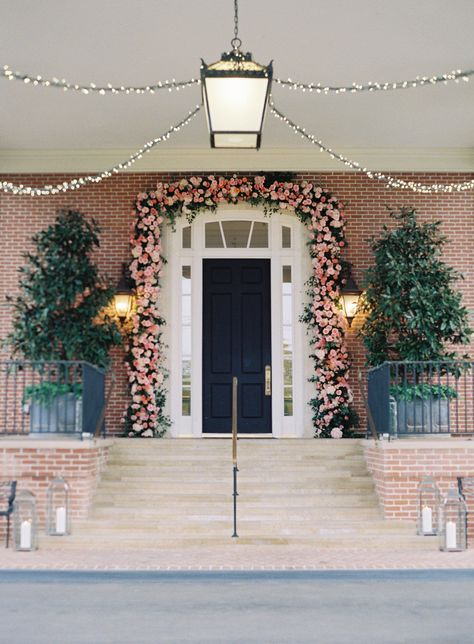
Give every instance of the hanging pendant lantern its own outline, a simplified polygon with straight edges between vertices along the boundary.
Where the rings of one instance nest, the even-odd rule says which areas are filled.
[[[273,73],[272,62],[265,66],[253,61],[251,52],[243,53],[240,49],[242,42],[238,36],[238,2],[234,0],[234,37],[231,42],[232,48],[230,52],[223,53],[220,60],[208,66],[202,59],[201,68],[201,78],[203,101],[205,106],[212,148],[245,148],[258,149],[261,144],[261,136],[266,108],[268,101]]]
[[[266,67],[252,60],[252,53],[242,53],[239,48],[227,53],[223,53],[220,61],[208,65],[202,60],[201,73],[203,100],[206,110],[212,148],[249,148],[258,149],[261,144],[261,136],[273,72],[271,63]]]

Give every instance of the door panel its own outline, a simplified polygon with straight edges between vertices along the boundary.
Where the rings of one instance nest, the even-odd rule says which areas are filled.
[[[232,376],[238,377],[238,433],[271,433],[271,395],[265,395],[265,366],[271,364],[270,260],[210,260],[203,260],[203,433],[231,433],[232,388]]]

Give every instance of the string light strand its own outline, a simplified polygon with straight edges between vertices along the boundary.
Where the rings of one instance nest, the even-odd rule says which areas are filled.
[[[337,94],[350,93],[384,91],[415,88],[421,86],[442,84],[446,85],[451,82],[459,83],[461,81],[468,82],[471,76],[474,76],[474,70],[454,70],[448,73],[430,76],[418,76],[414,79],[394,82],[369,82],[365,84],[359,83],[353,83],[347,86],[338,86],[324,85],[320,83],[305,83],[294,81],[291,79],[284,80],[275,78],[273,82],[291,90],[299,90],[305,92],[315,92],[319,94],[326,94],[333,93]]]
[[[86,85],[73,83],[69,82],[64,79],[52,78],[44,78],[41,76],[31,76],[25,73],[11,70],[8,65],[4,65],[1,71],[1,76],[9,80],[15,80],[37,87],[50,87],[83,94],[115,95],[122,94],[153,94],[161,90],[176,91],[194,85],[198,85],[201,83],[200,79],[193,78],[186,81],[176,81],[175,79],[163,81],[159,81],[151,85],[143,86],[114,86],[109,83],[101,86],[94,83],[90,83]]]
[[[201,109],[202,105],[197,105],[186,117],[170,128],[162,135],[147,142],[127,159],[107,170],[95,175],[90,175],[74,179],[54,185],[46,185],[42,187],[35,187],[3,181],[0,185],[3,192],[19,195],[41,196],[46,195],[52,195],[78,189],[87,184],[94,183],[98,183],[111,176],[129,168],[137,161],[159,144],[167,140],[185,126],[188,125]]]
[[[319,148],[321,152],[325,152],[333,159],[337,159],[345,165],[353,170],[364,174],[371,179],[377,180],[386,184],[387,188],[395,188],[409,190],[419,193],[449,193],[470,190],[474,188],[474,179],[462,182],[446,184],[424,184],[417,182],[406,180],[376,171],[369,170],[357,162],[347,158],[331,149],[315,136],[307,132],[303,127],[299,126],[277,109],[272,99],[270,99],[270,109],[273,115],[278,119],[282,121],[296,134],[307,140],[314,145]]]

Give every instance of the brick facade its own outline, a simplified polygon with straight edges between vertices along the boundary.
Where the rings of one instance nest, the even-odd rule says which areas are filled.
[[[35,495],[38,514],[39,527],[42,531],[45,525],[47,488],[51,480],[59,473],[70,485],[70,502],[71,520],[86,518],[89,505],[101,475],[107,464],[109,449],[112,444],[111,440],[89,441],[53,440],[32,440],[27,438],[7,439],[3,438],[0,444],[0,463],[1,479],[17,479],[17,491],[28,490]],[[3,519],[0,523],[0,544],[5,536],[6,523]]]
[[[47,197],[0,195],[0,212],[3,249],[0,260],[0,337],[4,336],[8,329],[11,312],[5,301],[5,294],[15,294],[18,278],[17,269],[23,263],[22,254],[29,249],[32,234],[52,222],[57,210],[63,208],[74,208],[97,219],[102,229],[101,246],[97,259],[101,269],[115,282],[119,279],[121,263],[129,258],[129,234],[134,198],[138,192],[154,188],[157,181],[177,178],[155,173],[131,173],[112,177],[100,184],[85,187],[69,193]],[[474,254],[472,242],[474,238],[474,192],[450,194],[416,194],[406,191],[389,191],[382,185],[363,176],[349,172],[329,172],[314,174],[303,173],[296,175],[297,179],[307,179],[324,186],[346,204],[348,248],[344,255],[353,264],[355,278],[361,285],[363,272],[371,262],[367,239],[378,232],[383,224],[388,221],[386,206],[397,207],[401,205],[414,206],[426,220],[442,219],[444,232],[451,241],[446,250],[446,261],[464,273],[466,279],[459,284],[464,296],[464,304],[474,312]],[[108,430],[112,433],[120,433],[120,418],[127,405],[126,376],[122,361],[123,353],[116,349],[113,354],[117,380],[107,418]],[[364,413],[356,376],[358,368],[363,368],[364,354],[360,339],[356,336],[362,320],[356,318],[347,338],[354,366],[352,380],[356,404],[362,417],[362,428],[365,427]],[[472,175],[460,173],[410,173],[399,176],[427,183],[441,183],[471,179]],[[69,178],[58,175],[11,175],[4,178],[19,183],[38,185],[57,182]]]

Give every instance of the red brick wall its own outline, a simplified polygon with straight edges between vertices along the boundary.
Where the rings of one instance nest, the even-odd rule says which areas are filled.
[[[435,479],[442,493],[445,495],[452,483],[457,489],[458,477],[474,477],[474,441],[452,438],[447,440],[433,439],[410,439],[390,441],[367,441],[364,452],[368,468],[372,474],[381,506],[387,519],[404,519],[417,520],[417,488],[422,478],[429,475]]]
[[[97,257],[100,266],[115,283],[119,277],[121,263],[128,259],[128,241],[133,203],[137,192],[154,188],[158,181],[173,178],[162,174],[136,173],[115,176],[100,184],[84,187],[74,192],[48,197],[31,197],[0,194],[0,215],[3,250],[0,260],[0,338],[6,334],[11,313],[5,303],[5,294],[15,294],[17,282],[17,269],[22,263],[22,253],[29,248],[29,241],[34,232],[47,226],[53,219],[58,209],[74,207],[98,220],[102,228],[101,247]],[[426,195],[397,190],[388,190],[383,185],[355,173],[329,172],[317,174],[299,174],[298,179],[306,178],[324,186],[345,203],[348,217],[347,238],[350,245],[346,252],[347,258],[353,263],[356,280],[361,284],[363,271],[371,262],[367,240],[371,235],[376,234],[388,219],[386,206],[414,205],[423,217],[429,220],[442,219],[444,231],[451,241],[446,251],[446,260],[464,273],[466,280],[460,284],[465,304],[474,311],[474,192]],[[120,417],[127,405],[126,380],[121,351],[115,350],[114,365],[117,381],[107,419],[109,431],[120,432]],[[361,343],[356,334],[362,321],[357,317],[349,334],[348,342],[354,365],[352,380],[356,403],[361,414],[364,428],[364,414],[355,371],[364,365],[364,356]],[[402,178],[431,183],[462,181],[473,176],[460,173],[404,173]],[[8,180],[37,185],[61,181],[67,178],[59,175],[7,175]]]
[[[28,490],[35,495],[38,513],[39,527],[42,531],[45,525],[47,488],[50,482],[56,475],[61,475],[70,485],[70,507],[72,520],[86,518],[90,502],[108,459],[108,454],[112,441],[106,440],[96,442],[88,441],[35,441],[27,439],[4,439],[0,445],[0,479],[17,479],[17,491]],[[6,523],[3,519],[0,523],[0,540],[4,539]]]

